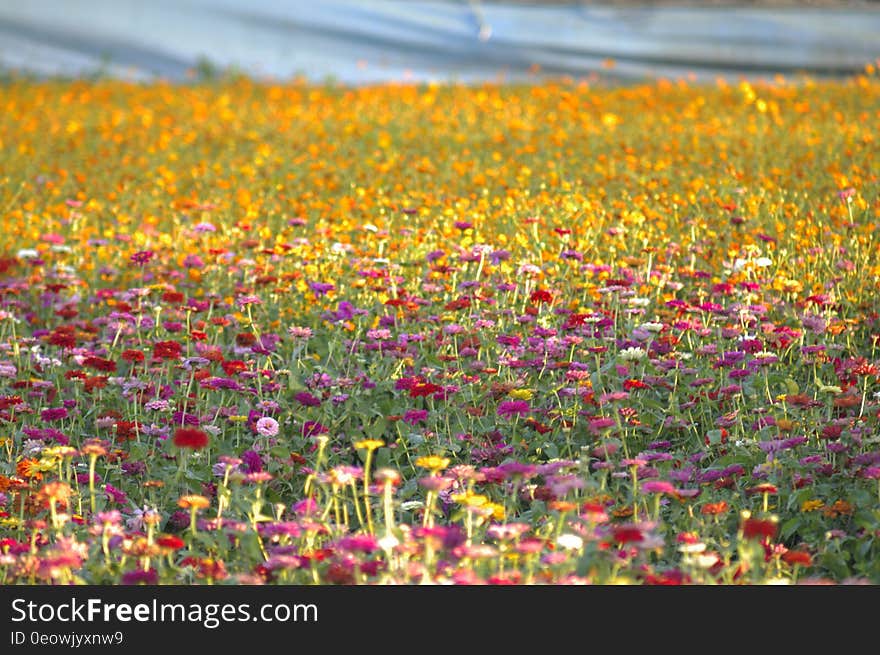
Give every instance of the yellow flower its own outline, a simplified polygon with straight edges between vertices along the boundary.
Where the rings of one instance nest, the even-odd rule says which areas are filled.
[[[385,445],[383,441],[376,439],[366,439],[354,443],[354,447],[357,449],[361,449],[374,450],[379,448]]]
[[[423,456],[416,459],[416,465],[428,469],[433,472],[437,472],[443,470],[448,467],[451,459],[434,455],[432,456]]]
[[[512,398],[520,400],[531,400],[534,394],[532,390],[525,388],[520,389],[515,389],[511,390],[508,394]]]
[[[505,510],[503,505],[496,503],[491,503],[487,506],[487,510],[490,510],[490,515],[494,520],[499,521],[505,519]]]
[[[804,501],[801,505],[801,512],[810,512],[818,510],[824,507],[824,502],[820,500],[815,499]]]

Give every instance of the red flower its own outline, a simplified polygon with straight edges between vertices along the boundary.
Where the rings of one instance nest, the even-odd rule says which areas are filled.
[[[842,433],[842,426],[838,425],[827,425],[823,427],[820,435],[822,439],[831,440],[836,440],[840,438]]]
[[[180,448],[189,448],[194,450],[198,450],[207,446],[209,442],[209,437],[204,431],[194,428],[178,428],[175,432],[173,438],[174,445]]]
[[[140,423],[121,420],[117,420],[115,424],[117,441],[126,441],[136,439],[138,433],[141,429]]]
[[[84,391],[87,393],[91,393],[95,389],[103,388],[107,385],[108,379],[106,376],[90,376],[85,379],[84,386]]]
[[[52,331],[48,338],[48,342],[52,345],[58,346],[64,348],[72,348],[76,347],[76,343],[75,328],[67,326],[59,326]]]
[[[185,543],[182,539],[174,535],[162,535],[156,538],[156,542],[159,546],[173,550],[177,550],[183,547]]]
[[[553,296],[548,290],[539,289],[532,292],[530,296],[530,301],[533,303],[548,303],[553,300]]]
[[[749,495],[761,493],[773,494],[777,494],[778,490],[776,486],[770,483],[762,483],[752,487],[746,489],[746,493]]]
[[[243,371],[247,370],[247,366],[244,361],[238,360],[230,360],[222,362],[221,366],[226,374],[230,376]]]
[[[439,392],[443,391],[443,387],[433,383],[428,382],[424,383],[417,383],[410,388],[409,392],[409,396],[414,398],[417,397],[426,397]]]
[[[614,541],[621,545],[633,542],[641,542],[644,538],[641,530],[636,526],[624,525],[622,526],[617,526],[613,528],[613,537]]]
[[[460,310],[469,308],[471,304],[470,298],[466,296],[453,300],[446,304],[444,308],[448,311]]]
[[[812,558],[810,554],[801,550],[787,550],[780,558],[789,565],[795,565],[812,566]]]
[[[83,361],[83,366],[89,368],[105,372],[116,372],[117,368],[116,364],[114,361],[94,356],[88,356]]]
[[[163,302],[178,304],[183,303],[185,297],[183,293],[175,291],[167,291],[162,294],[161,298]]]
[[[143,362],[145,358],[143,353],[141,351],[130,349],[128,349],[122,352],[121,357],[124,361],[133,362]]]
[[[741,528],[743,535],[747,539],[764,539],[762,538],[772,539],[776,534],[778,526],[776,521],[750,518],[744,520]]]
[[[181,344],[173,340],[156,342],[153,347],[153,356],[160,359],[177,359],[180,357],[182,350]]]

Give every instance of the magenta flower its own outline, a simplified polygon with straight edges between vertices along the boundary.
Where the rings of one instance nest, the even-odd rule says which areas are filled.
[[[518,400],[500,402],[498,406],[497,411],[497,415],[507,418],[523,416],[527,414],[530,410],[530,406],[526,401]]]
[[[123,505],[128,503],[128,496],[122,491],[109,484],[106,484],[104,489],[108,500],[117,504]]]
[[[866,478],[871,479],[880,479],[880,466],[872,466],[866,468],[862,470],[861,475]]]
[[[403,418],[403,421],[411,425],[415,425],[417,422],[426,420],[428,416],[428,411],[421,409],[417,410],[415,409],[407,410]]]
[[[341,549],[349,551],[361,552],[367,554],[369,554],[379,549],[379,546],[376,538],[370,535],[353,535],[343,537],[337,542],[337,546]]]
[[[158,574],[156,570],[152,568],[145,571],[140,569],[126,572],[122,576],[121,583],[124,585],[138,585],[142,584],[149,585],[153,585],[158,584]]]
[[[140,266],[143,266],[150,262],[155,255],[154,251],[147,250],[139,251],[131,255],[130,260],[131,262]]]
[[[320,399],[305,391],[297,392],[294,397],[296,401],[302,405],[307,406],[318,406],[322,403]]]
[[[45,422],[49,422],[63,419],[68,417],[68,412],[66,408],[60,407],[62,408],[51,408],[43,410],[40,415],[41,420]]]

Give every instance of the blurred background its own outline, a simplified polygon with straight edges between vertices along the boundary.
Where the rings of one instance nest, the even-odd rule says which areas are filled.
[[[719,77],[754,78],[805,73],[815,78],[851,75],[880,57],[880,1],[813,0],[691,1],[632,2],[627,0],[551,2],[451,0],[78,0],[0,0],[0,69],[7,75],[66,76],[107,76],[135,80],[161,78],[176,81],[234,73],[273,79],[305,78],[312,81],[354,84],[408,81],[520,81],[544,76],[633,80],[658,77],[714,80]]]

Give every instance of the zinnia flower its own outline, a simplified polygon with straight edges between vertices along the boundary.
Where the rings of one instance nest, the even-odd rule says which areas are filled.
[[[200,429],[192,428],[178,428],[175,432],[173,438],[174,445],[180,448],[187,448],[195,450],[199,450],[207,446],[209,442],[209,435]]]
[[[497,410],[497,415],[508,418],[518,416],[522,416],[528,413],[530,409],[529,404],[525,401],[518,400],[514,401],[506,401],[499,403]]]
[[[279,431],[279,424],[273,417],[261,417],[256,423],[256,430],[260,435],[269,437],[277,435]]]

